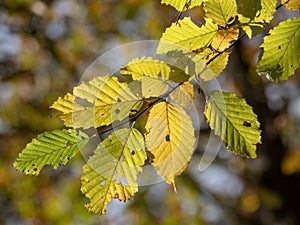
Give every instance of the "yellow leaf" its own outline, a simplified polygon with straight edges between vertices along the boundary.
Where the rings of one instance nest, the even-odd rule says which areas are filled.
[[[155,105],[150,111],[146,126],[146,148],[152,153],[153,157],[152,163],[158,174],[164,178],[169,183],[174,183],[174,178],[183,172],[191,158],[194,148],[195,143],[194,130],[191,119],[182,107],[165,102],[162,102]]]
[[[216,36],[213,40],[212,43],[212,47],[216,50],[220,52],[221,52],[229,48],[231,42],[237,40],[239,35],[239,30],[237,26],[233,26],[225,30],[222,29],[218,31]]]
[[[286,7],[287,8],[290,10],[295,10],[296,12],[296,10],[300,11],[300,1],[298,0],[282,0],[282,5],[283,3]]]

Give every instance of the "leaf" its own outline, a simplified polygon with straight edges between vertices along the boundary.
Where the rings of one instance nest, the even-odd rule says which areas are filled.
[[[191,50],[195,50],[209,46],[211,42],[216,35],[218,28],[218,26],[211,21],[213,20],[207,19],[205,25],[199,27],[191,21],[190,17],[185,17],[184,19],[180,20],[176,23],[174,23],[168,28],[166,30],[163,34],[158,46],[157,51],[158,54],[164,54],[170,51],[178,50],[183,51]]]
[[[269,73],[269,79],[276,81],[286,80],[292,75],[299,66],[300,54],[300,18],[295,18],[290,20],[290,19],[280,23],[277,27],[270,31],[270,35],[265,37],[264,42],[261,46],[263,50],[262,50],[258,64],[257,72],[265,72]]]
[[[147,77],[145,77],[139,80],[141,83],[142,96],[143,98],[160,97],[164,95],[169,89],[167,82],[159,80],[155,78]]]
[[[211,45],[212,45],[213,48],[219,52],[222,52],[230,47],[231,42],[237,40],[239,35],[239,31],[238,27],[234,26],[225,30],[221,29],[217,32],[217,34],[213,40]]]
[[[82,186],[81,191],[91,201],[87,204],[87,208],[94,213],[106,214],[106,207],[111,200],[115,198],[125,202],[131,199],[138,190],[136,181],[137,175],[141,171],[147,157],[143,137],[138,130],[133,128],[131,129],[123,128],[125,129],[118,130],[113,133],[100,144],[95,151],[95,153],[84,166],[84,172],[82,178]]]
[[[192,102],[192,100],[194,97],[194,93],[193,86],[191,83],[187,82],[185,82],[172,92],[170,93],[170,97],[178,104],[184,107],[190,107]]]
[[[235,0],[209,0],[204,3],[204,9],[206,13],[206,17],[211,19],[217,24],[223,27],[226,27],[226,25],[231,24],[235,19],[236,14],[237,16],[237,6]]]
[[[263,30],[264,26],[265,23],[269,23],[271,21],[276,10],[276,6],[277,0],[263,0],[257,1],[241,0],[237,0],[238,16],[240,22],[243,29],[247,34],[247,35],[251,38],[259,33]]]
[[[166,102],[162,102],[153,106],[153,107],[150,111],[148,119],[145,127],[147,132],[145,136],[147,149],[153,154],[153,159],[152,163],[159,175],[163,177],[168,183],[174,183],[174,178],[183,172],[191,158],[194,148],[195,143],[194,130],[191,119],[182,107]]]
[[[261,139],[259,127],[259,122],[257,121],[257,117],[254,113],[251,106],[248,105],[244,99],[237,97],[234,93],[214,91],[209,94],[209,102],[207,102],[207,106],[204,114],[210,126],[215,132],[215,134],[221,136],[223,141],[230,151],[232,151],[236,154],[247,157],[254,158],[256,157],[256,144],[261,143]]]
[[[137,58],[132,60],[125,66],[119,72],[123,75],[131,75],[133,80],[139,80],[144,77],[162,78],[163,81],[167,81],[170,80],[176,82],[183,82],[189,79],[189,75],[184,73],[183,71],[178,68],[169,66],[169,65],[162,61],[156,60],[150,57],[143,57],[141,58]],[[176,60],[178,57],[177,55]],[[177,66],[177,64],[174,65]]]
[[[80,148],[84,147],[88,143],[89,138],[86,134],[80,131],[70,130],[63,129],[65,130],[56,130],[44,133],[39,135],[22,150],[13,166],[18,170],[24,172],[31,175],[38,175],[42,169],[46,165],[53,165],[55,169],[62,165],[64,165],[72,158],[76,155]]]
[[[127,84],[119,82],[116,77],[105,76],[103,77],[96,77],[88,82],[84,82],[73,89],[73,94],[67,94],[64,98],[60,98],[50,107],[58,110],[63,113],[60,117],[64,122],[65,125],[75,128],[84,127],[82,128],[96,127],[108,125],[115,121],[120,121],[126,118],[132,113],[132,109],[138,110],[141,106],[141,99],[128,88]]]
[[[298,0],[282,0],[282,4],[284,4],[285,5],[287,9],[297,11],[297,10],[300,11],[300,1]]]
[[[137,58],[132,60],[125,66],[119,72],[123,75],[132,75],[132,79],[135,80],[139,79],[146,76],[149,77],[156,77],[154,78],[162,77],[163,80],[168,80],[170,75],[171,69],[166,63],[162,61],[156,60],[150,57],[143,57],[141,58]]]
[[[185,11],[185,10],[193,8],[197,6],[200,6],[204,0],[161,0],[161,3],[164,4],[173,6],[174,8],[180,12]]]
[[[208,64],[204,64],[204,67],[201,69],[200,74],[201,79],[203,79],[205,81],[211,80],[217,77],[226,67],[228,62],[229,56],[229,52],[225,51],[221,53],[215,52],[214,52],[208,48],[203,52],[198,54],[198,56],[202,57],[205,63],[207,63],[211,60],[214,59],[207,65]]]

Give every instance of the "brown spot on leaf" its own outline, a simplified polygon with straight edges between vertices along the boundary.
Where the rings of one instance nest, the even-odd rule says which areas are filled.
[[[132,151],[131,154],[133,157],[135,155],[135,151]]]
[[[170,136],[168,134],[166,137],[166,141],[169,142],[170,140]]]
[[[250,127],[251,127],[251,123],[250,123],[246,121],[244,121],[243,126]]]
[[[116,114],[119,114],[120,112],[119,108],[118,110],[117,108],[115,111]]]

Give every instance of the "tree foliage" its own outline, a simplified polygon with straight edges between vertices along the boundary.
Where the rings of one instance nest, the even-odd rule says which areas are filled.
[[[162,0],[161,3],[173,6],[179,13],[197,6],[202,6],[205,12],[205,24],[199,25],[189,17],[178,18],[163,33],[157,48],[157,54],[164,55],[174,54],[177,61],[184,65],[182,68],[175,68],[167,62],[147,56],[133,59],[119,70],[124,79],[110,74],[82,83],[50,106],[61,113],[60,117],[66,127],[74,128],[71,130],[57,130],[41,134],[25,147],[14,164],[15,168],[28,174],[38,175],[43,167],[50,164],[56,168],[67,163],[91,138],[86,130],[90,128],[98,128],[101,135],[101,128],[117,123],[113,132],[98,145],[83,168],[82,183],[81,190],[90,201],[87,206],[90,211],[101,214],[105,214],[107,204],[114,198],[125,202],[131,199],[138,190],[137,176],[147,162],[152,164],[160,176],[175,186],[175,177],[183,172],[191,159],[196,143],[196,134],[193,119],[189,113],[192,102],[200,99],[194,99],[194,89],[202,88],[201,82],[214,79],[226,68],[231,48],[238,40],[246,35],[251,38],[263,29],[265,23],[270,22],[276,9],[276,0],[247,1],[241,0],[181,0],[177,1]],[[203,93],[206,100],[206,108],[204,114],[210,127],[223,141],[230,151],[244,157],[255,158],[257,146],[261,141],[261,133],[257,117],[245,100],[233,93],[217,91]],[[291,76],[299,66],[300,50],[299,17],[279,23],[264,39],[257,70],[268,74],[267,78],[275,81],[284,80]],[[299,10],[298,1],[283,1],[288,9]],[[134,125],[141,115],[145,115],[145,126],[141,128]],[[130,128],[120,128],[124,122],[130,125]]]

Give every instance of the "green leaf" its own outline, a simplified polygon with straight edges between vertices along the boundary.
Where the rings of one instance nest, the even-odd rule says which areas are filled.
[[[146,126],[146,148],[152,153],[153,159],[152,163],[159,175],[163,177],[168,183],[174,183],[174,178],[183,172],[190,160],[193,152],[195,143],[194,130],[191,119],[182,107],[165,102],[161,102],[153,106],[153,107],[150,111]]]
[[[72,158],[76,155],[80,148],[84,147],[88,143],[89,138],[86,134],[80,131],[70,130],[53,130],[55,131],[46,132],[37,136],[37,138],[32,140],[22,151],[19,155],[13,166],[18,170],[24,172],[31,175],[38,175],[42,169],[46,165],[53,165],[55,169],[62,165],[64,165]]]
[[[138,110],[142,106],[140,98],[135,94],[131,90],[127,85],[127,84],[119,82],[117,77],[105,76],[103,77],[97,77],[88,82],[84,82],[80,85],[74,88],[73,94],[68,93],[64,98],[60,98],[50,107],[58,110],[63,113],[60,117],[64,122],[65,125],[75,128],[84,127],[82,128],[96,127],[108,125],[115,121],[120,121],[126,118],[132,113],[132,109]]]
[[[227,25],[232,23],[235,19],[235,17],[237,14],[237,8],[236,1],[234,0],[209,0],[204,3],[204,9],[206,13],[206,17],[211,19],[217,24],[223,27],[227,26]]]
[[[90,201],[87,205],[87,208],[94,213],[106,214],[106,205],[114,198],[118,199],[125,202],[131,199],[138,190],[138,187],[136,182],[137,174],[142,171],[142,167],[144,164],[147,157],[144,144],[144,139],[140,132],[133,128],[131,129],[124,128],[113,133],[100,144],[95,151],[95,153],[88,161],[86,165],[84,165],[84,172],[82,178],[82,185],[81,192],[87,196]]]
[[[204,0],[161,0],[161,3],[164,4],[173,6],[174,8],[180,12],[185,11],[185,10],[193,8],[197,6],[200,6]]]
[[[214,91],[209,94],[209,100],[206,107],[204,114],[210,126],[215,132],[215,134],[220,136],[227,147],[236,154],[247,157],[254,158],[256,157],[256,144],[261,143],[261,139],[259,127],[259,122],[257,121],[257,117],[254,113],[251,106],[248,105],[244,99],[237,97],[234,93],[222,92],[218,91]]]
[[[263,30],[264,26],[265,23],[269,23],[271,21],[276,10],[276,6],[277,0],[263,0],[257,1],[241,0],[237,0],[238,12],[238,17],[241,24],[241,26],[246,33],[251,38],[259,33]]]
[[[217,35],[218,26],[213,23],[211,19],[207,19],[205,25],[199,27],[194,23],[192,21],[189,17],[185,17],[184,19],[180,20],[176,23],[174,23],[168,28],[166,30],[163,34],[158,46],[157,51],[158,54],[164,54],[170,51],[178,50],[187,52],[189,50],[195,50],[209,46],[213,39]]]
[[[259,61],[257,71],[261,72],[265,72],[269,74],[269,79],[276,81],[286,80],[292,75],[294,74],[295,70],[299,67],[300,55],[300,18],[295,18],[280,23],[277,27],[270,31],[270,35],[265,37],[262,46],[263,50]]]

